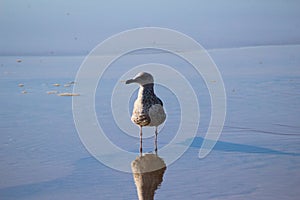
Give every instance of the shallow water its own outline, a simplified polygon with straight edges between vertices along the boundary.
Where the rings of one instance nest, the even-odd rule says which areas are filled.
[[[167,168],[160,188],[156,192],[155,199],[162,199],[298,199],[300,180],[300,128],[299,124],[300,80],[300,46],[288,46],[211,50],[210,54],[218,66],[223,77],[227,96],[227,113],[225,125],[220,139],[211,153],[204,159],[198,159],[198,153],[210,119],[210,108],[209,95],[203,81],[190,70],[187,63],[164,54],[133,55],[129,58],[116,62],[106,73],[107,78],[99,83],[96,96],[96,109],[97,115],[104,127],[110,133],[109,138],[124,149],[138,153],[138,139],[122,133],[111,119],[109,93],[120,76],[118,69],[124,64],[135,66],[144,60],[140,56],[144,57],[147,62],[158,61],[176,65],[176,69],[181,70],[193,86],[199,99],[201,118],[196,138],[188,138],[194,141],[181,158]],[[46,91],[72,92],[72,87],[62,86],[74,80],[77,71],[84,57],[0,57],[0,103],[1,107],[0,118],[0,199],[138,199],[132,174],[117,171],[106,167],[89,154],[80,140],[76,131],[72,114],[72,97],[61,97],[54,94],[48,95]],[[173,94],[161,87],[157,87],[157,93],[164,101],[168,115],[167,121],[159,136],[159,148],[161,148],[173,138],[180,120],[180,110]],[[144,141],[146,153],[153,150],[153,138],[149,138]],[[56,83],[62,84],[58,88],[52,85]],[[99,91],[107,91],[102,97]],[[17,87],[20,82],[25,87]],[[20,58],[23,62],[15,62]],[[27,94],[21,94],[25,89]]]

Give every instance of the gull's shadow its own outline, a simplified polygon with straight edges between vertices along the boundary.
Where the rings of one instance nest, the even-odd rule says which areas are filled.
[[[161,184],[163,180],[163,176],[167,168],[165,163],[162,158],[161,158],[156,154],[145,154],[139,156],[134,160],[132,161],[131,166],[132,171],[134,180],[137,190],[137,192],[139,200],[153,200],[154,198],[155,191],[158,189]]]
[[[269,154],[282,155],[286,155],[299,156],[300,154],[298,153],[293,153],[280,151],[267,148],[250,145],[233,143],[221,141],[217,141],[214,147],[214,150],[220,151],[231,152],[253,153],[262,154]],[[192,140],[194,141],[191,143],[190,147],[200,148],[204,140],[202,137],[196,137]]]

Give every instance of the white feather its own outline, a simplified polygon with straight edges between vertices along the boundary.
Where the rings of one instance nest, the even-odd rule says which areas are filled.
[[[154,104],[156,105],[152,105],[149,110],[149,116],[151,120],[149,125],[147,126],[158,126],[164,122],[166,118],[166,115],[164,111],[163,106],[162,106],[159,104]]]

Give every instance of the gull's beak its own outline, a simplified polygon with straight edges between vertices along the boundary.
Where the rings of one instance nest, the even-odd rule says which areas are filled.
[[[125,84],[135,83],[134,82],[136,81],[133,79],[128,79],[130,80],[126,80]]]

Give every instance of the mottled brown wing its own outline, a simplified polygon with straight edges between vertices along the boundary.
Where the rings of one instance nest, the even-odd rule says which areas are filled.
[[[132,121],[136,124],[140,126],[148,126],[146,125],[150,124],[151,121],[149,115],[142,113],[138,114],[134,114],[132,117]]]

